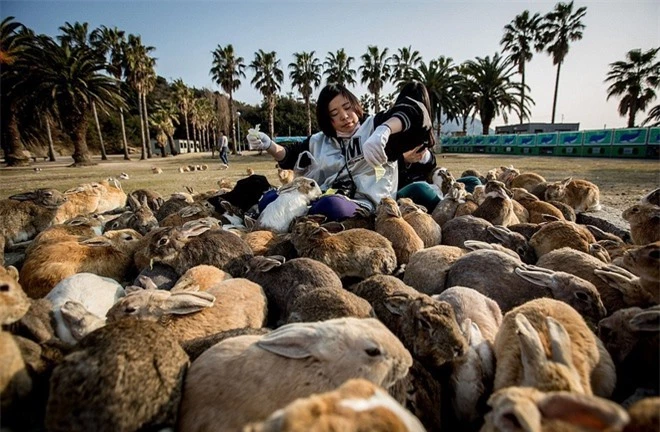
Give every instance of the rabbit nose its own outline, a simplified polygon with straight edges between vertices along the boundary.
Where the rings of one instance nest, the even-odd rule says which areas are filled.
[[[454,348],[454,358],[460,357],[464,355],[465,351],[464,346],[461,345]]]

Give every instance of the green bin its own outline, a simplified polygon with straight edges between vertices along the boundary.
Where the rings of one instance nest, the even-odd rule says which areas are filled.
[[[582,156],[583,147],[582,147],[584,136],[583,132],[560,132],[558,135],[558,141],[557,146],[553,148],[554,155],[559,156]]]
[[[539,155],[539,149],[536,145],[536,134],[520,134],[516,136],[516,141],[515,154],[520,155]]]
[[[462,136],[464,137],[459,137],[460,154],[461,153],[472,153],[473,151],[472,142],[473,144],[473,136]]]
[[[583,144],[582,155],[588,157],[612,157],[612,150],[613,130],[608,129],[606,130],[595,130],[585,131]]]
[[[646,144],[648,136],[648,128],[630,128],[628,129],[619,129],[615,131],[613,140],[612,157],[621,158],[642,158],[646,156]]]
[[[656,159],[660,159],[660,127],[654,127],[649,129],[648,138],[646,149],[646,158]]]
[[[486,153],[487,140],[488,136],[486,135],[476,135],[474,136],[473,137],[472,146],[474,154],[475,153]]]
[[[486,153],[493,154],[500,154],[502,149],[501,145],[500,144],[502,136],[500,135],[490,135],[487,137],[486,144]]]
[[[536,137],[536,146],[538,149],[540,155],[554,155],[554,149],[558,143],[558,133],[539,133]]]
[[[506,154],[516,154],[516,139],[517,135],[503,135],[500,137],[501,153]]]

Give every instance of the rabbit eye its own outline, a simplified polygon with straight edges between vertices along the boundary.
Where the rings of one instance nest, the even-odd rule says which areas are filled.
[[[365,349],[365,353],[369,356],[371,357],[375,357],[381,355],[381,352],[379,348],[373,347],[374,348],[369,348]]]
[[[577,299],[581,301],[585,301],[585,302],[589,300],[589,296],[585,293],[581,291],[578,291],[574,293],[574,294]]]
[[[524,248],[520,247],[518,248],[517,248],[516,252],[521,256],[523,256],[525,252]]]
[[[136,312],[137,310],[135,307],[131,306],[127,306],[125,309],[125,313],[130,314],[132,314]]]
[[[124,237],[124,241],[125,240],[129,241],[134,239],[135,238],[131,235],[127,235]]]
[[[0,292],[8,292],[9,290],[9,285],[7,284],[3,284],[1,285],[0,286]]]
[[[52,195],[52,192],[46,192],[43,194],[47,197],[52,197],[53,193]]]
[[[163,246],[166,245],[169,241],[170,240],[166,238],[162,238],[158,241],[157,245],[159,246]]]

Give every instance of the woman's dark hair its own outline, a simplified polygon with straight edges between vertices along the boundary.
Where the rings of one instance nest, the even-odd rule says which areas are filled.
[[[335,84],[329,84],[322,89],[317,100],[316,113],[318,125],[323,133],[327,136],[332,137],[336,137],[336,132],[332,124],[329,112],[329,104],[336,96],[341,95],[345,97],[350,103],[361,122],[364,113],[360,103],[356,96],[345,87],[343,85]]]
[[[395,101],[395,105],[400,104],[410,103],[410,100],[406,101],[407,96],[422,103],[425,106],[432,123],[434,118],[429,95],[426,86],[420,82],[410,81],[402,87]],[[436,142],[432,126],[429,131],[428,148],[433,148]]]

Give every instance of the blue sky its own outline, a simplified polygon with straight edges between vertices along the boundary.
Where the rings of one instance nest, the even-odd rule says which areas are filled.
[[[218,89],[210,77],[212,51],[219,45],[233,44],[236,52],[249,64],[257,50],[276,51],[286,75],[281,92],[291,91],[287,68],[294,52],[314,50],[322,62],[328,52],[343,48],[357,60],[352,64],[355,69],[361,64],[360,58],[369,44],[389,49],[390,55],[406,45],[418,50],[426,62],[440,55],[453,58],[456,63],[493,54],[498,50],[504,26],[525,9],[543,14],[552,10],[556,1],[424,1],[418,0],[396,1],[266,1],[134,0],[129,2],[104,0],[64,1],[0,1],[0,16],[12,16],[37,32],[56,36],[64,22],[88,22],[91,30],[101,25],[120,27],[128,33],[140,34],[144,43],[155,47],[154,55],[157,59],[156,73],[170,80],[181,78],[190,86]],[[627,120],[617,114],[618,100],[606,101],[607,85],[603,83],[610,63],[624,59],[627,51],[638,48],[646,50],[660,45],[660,1],[576,1],[575,6],[587,6],[584,38],[572,44],[561,70],[556,122],[579,122],[581,129],[624,127]],[[532,109],[532,122],[550,122],[556,69],[547,53],[537,53],[528,67],[526,80],[536,104]],[[253,104],[260,103],[261,96],[248,84],[253,74],[247,69],[247,77],[235,95],[236,99]],[[359,96],[367,90],[360,85],[354,89]],[[505,124],[499,117],[492,126]],[[518,123],[515,117],[508,122]]]

